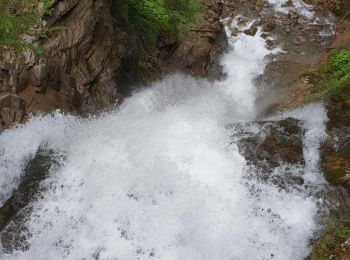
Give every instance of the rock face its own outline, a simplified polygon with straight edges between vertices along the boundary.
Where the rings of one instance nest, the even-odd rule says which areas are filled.
[[[15,94],[9,93],[4,93],[0,95],[0,132],[4,129],[9,127],[11,126],[15,123],[20,123],[23,121],[25,114],[25,104],[23,99],[19,96]]]
[[[169,67],[172,70],[179,68],[187,73],[198,76],[212,78],[220,78],[220,70],[217,59],[226,47],[226,37],[224,33],[222,24],[220,21],[223,9],[223,5],[222,1],[216,0],[202,0],[203,6],[202,15],[196,26],[177,46],[173,52],[167,52],[171,54],[165,59],[165,67]]]
[[[298,189],[304,184],[303,171],[304,162],[302,137],[303,139],[303,130],[301,126],[301,122],[292,118],[289,118],[278,121],[261,121],[249,127],[247,125],[235,127],[239,132],[242,137],[238,143],[239,152],[244,156],[247,161],[246,167],[252,170],[247,172],[247,178],[258,178],[258,180],[275,185],[284,190]]]
[[[20,55],[14,55],[10,53],[5,53],[4,58],[0,65],[1,69],[0,76],[0,92],[7,91],[19,94],[25,100],[25,105],[29,106],[32,101],[32,96],[28,96],[22,91],[29,87],[36,88],[34,92],[44,95],[48,89],[55,91],[57,98],[66,100],[59,108],[63,109],[71,105],[78,109],[90,111],[108,104],[117,99],[117,86],[113,79],[121,60],[122,56],[126,54],[128,41],[127,35],[117,24],[111,13],[110,2],[103,0],[89,0],[85,1],[69,0],[55,0],[52,7],[52,15],[46,18],[45,25],[43,29],[48,34],[47,38],[42,40],[43,55],[36,55],[30,51],[26,51]],[[42,109],[31,112],[46,112],[47,109]],[[53,104],[51,108],[57,108]]]
[[[43,45],[46,55],[46,60],[41,61],[37,67],[32,68],[33,79],[37,79],[38,83],[44,82],[42,92],[45,88],[50,87],[69,97],[72,103],[77,107],[88,111],[90,107],[98,107],[106,105],[117,99],[117,86],[113,79],[122,58],[127,52],[127,46],[128,42],[127,33],[117,25],[111,14],[111,7],[109,1],[102,0],[98,1],[90,0],[85,1],[69,0],[64,1],[56,1],[53,7],[53,15],[47,19],[49,27],[60,26],[62,23],[65,27],[54,36],[49,38]],[[47,74],[42,77],[43,72]]]
[[[350,186],[350,89],[340,97],[331,97],[327,104],[329,120],[327,124],[327,129],[328,137],[322,147],[321,166],[329,182],[337,184],[344,184],[349,190]]]
[[[43,51],[43,55],[37,55],[28,50],[17,56],[8,51],[0,61],[0,93],[7,92],[16,94],[24,101],[24,105],[30,113],[47,112],[54,109],[73,110],[85,112],[92,112],[105,108],[121,99],[123,94],[128,92],[123,89],[124,80],[135,83],[135,78],[144,81],[158,79],[161,75],[178,69],[197,76],[204,76],[217,75],[219,70],[210,70],[222,49],[221,43],[226,42],[220,21],[222,5],[220,0],[203,0],[203,15],[197,24],[197,28],[187,34],[182,41],[162,39],[154,50],[150,50],[136,42],[134,33],[128,26],[124,20],[115,14],[112,1],[106,0],[54,0],[52,7],[52,11],[49,17],[45,17],[42,25],[45,36],[40,40]],[[16,112],[21,114],[22,108]],[[11,123],[7,123],[3,126],[7,127]],[[17,118],[11,122],[18,122]],[[0,109],[8,109],[0,106]]]

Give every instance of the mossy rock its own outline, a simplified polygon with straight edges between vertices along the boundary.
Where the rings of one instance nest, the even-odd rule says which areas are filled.
[[[321,148],[321,160],[320,164],[326,178],[330,183],[338,185],[340,184],[345,185],[350,187],[350,110],[350,91],[346,90],[341,96],[329,98],[326,104],[329,120],[327,124],[327,132],[328,136]]]
[[[339,155],[336,154],[334,155],[325,156],[321,163],[321,167],[323,171],[328,182],[329,182],[333,184],[347,184],[350,180],[350,160]]]

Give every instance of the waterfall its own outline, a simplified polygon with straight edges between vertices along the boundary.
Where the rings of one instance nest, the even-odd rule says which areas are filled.
[[[273,116],[268,120],[278,120],[292,116],[302,121],[304,130],[303,147],[305,166],[282,165],[275,169],[276,174],[283,174],[283,167],[289,167],[293,174],[304,177],[305,183],[301,188],[284,190],[272,183],[262,182],[254,168],[246,167],[247,159],[240,154],[238,147],[239,137],[236,128],[228,129],[227,124],[253,124],[260,111],[256,104],[259,92],[254,79],[263,73],[267,62],[280,49],[268,50],[259,30],[255,36],[249,36],[242,33],[230,41],[230,47],[221,60],[226,78],[221,81],[211,82],[179,74],[170,75],[135,93],[113,111],[89,118],[82,118],[57,112],[48,115],[31,118],[27,124],[9,130],[0,135],[0,206],[6,201],[17,186],[26,164],[40,149],[53,151],[58,164],[50,168],[49,175],[41,184],[41,194],[27,207],[31,210],[26,217],[22,234],[26,246],[9,252],[0,245],[0,259],[223,259],[302,259],[309,254],[309,241],[318,229],[317,216],[321,200],[310,193],[310,187],[320,187],[325,182],[318,168],[318,147],[325,134],[326,113],[322,104],[315,104]],[[224,20],[228,35],[230,35],[228,20]],[[279,10],[281,1],[268,1],[274,3]]]

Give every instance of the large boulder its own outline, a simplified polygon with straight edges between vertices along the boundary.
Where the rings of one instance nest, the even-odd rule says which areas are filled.
[[[240,151],[251,164],[267,171],[271,171],[276,167],[282,164],[293,164],[304,165],[302,137],[303,133],[301,122],[292,118],[288,118],[280,121],[267,121],[257,122],[258,126],[259,132],[251,134],[251,135],[240,140],[239,145]]]
[[[238,143],[238,147],[241,154],[245,157],[246,163],[246,173],[245,178],[253,178],[266,183],[274,185],[284,190],[289,190],[298,189],[304,184],[303,171],[304,162],[303,153],[303,129],[300,121],[292,118],[289,118],[278,121],[262,121],[252,124],[237,126],[235,128],[241,137]]]
[[[344,184],[350,188],[350,89],[344,92],[342,96],[335,97],[331,97],[326,104],[328,111],[329,120],[327,124],[327,130],[328,136],[322,146],[321,153],[321,166],[328,181],[337,184]]]

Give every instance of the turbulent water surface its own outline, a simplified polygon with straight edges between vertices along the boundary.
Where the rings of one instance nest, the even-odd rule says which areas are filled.
[[[246,160],[239,152],[237,144],[240,138],[235,127],[227,128],[228,124],[247,122],[251,128],[259,110],[255,104],[259,94],[253,80],[263,72],[268,57],[279,51],[269,51],[259,33],[255,37],[242,34],[232,40],[230,50],[223,57],[221,61],[227,76],[225,80],[212,83],[178,74],[168,76],[151,87],[137,92],[114,111],[93,118],[85,119],[58,113],[32,119],[24,126],[9,130],[0,136],[0,205],[6,201],[18,184],[24,167],[39,149],[53,151],[60,163],[50,168],[49,177],[41,183],[43,192],[30,205],[31,209],[24,224],[23,236],[26,246],[10,252],[0,247],[0,259],[223,259],[303,259],[309,253],[308,242],[319,228],[316,216],[322,201],[311,194],[310,187],[317,187],[325,183],[318,170],[318,146],[324,134],[324,124],[327,119],[325,111],[320,103],[268,118],[273,121],[292,116],[303,121],[304,134],[303,147],[305,166],[294,166],[293,174],[304,177],[304,185],[297,189],[283,189],[271,183],[263,182],[257,178],[253,168],[246,167]],[[281,174],[286,164],[275,169],[275,174]],[[282,1],[270,1],[280,10]],[[304,7],[300,7],[308,15],[312,15]]]

